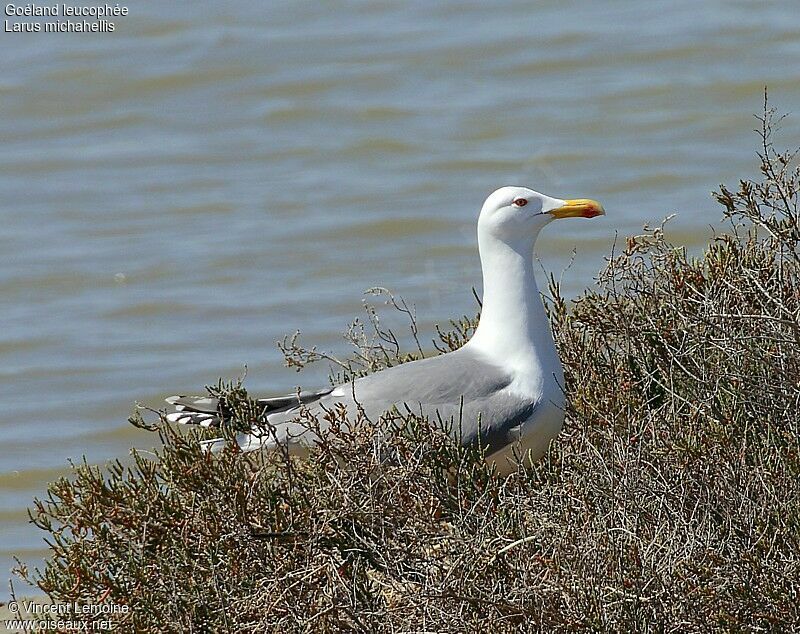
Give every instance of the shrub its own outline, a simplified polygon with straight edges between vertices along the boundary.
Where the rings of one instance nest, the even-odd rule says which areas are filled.
[[[795,154],[776,151],[771,141],[775,114],[765,106],[760,132],[761,178],[716,191],[730,230],[715,236],[697,258],[669,241],[662,225],[628,239],[621,253],[612,253],[596,284],[568,305],[553,278],[546,301],[566,374],[567,424],[544,460],[503,480],[482,464],[480,448],[460,448],[413,416],[388,416],[383,421],[348,423],[341,412],[331,412],[332,430],[307,460],[230,450],[212,458],[198,449],[199,432],[183,434],[160,422],[150,426],[136,413],[131,422],[155,431],[160,447],[152,454],[133,450],[131,464],[75,465],[71,476],[51,484],[46,500],[36,500],[31,521],[50,535],[52,552],[42,571],[19,571],[54,601],[130,605],[130,614],[114,616],[126,631],[489,631],[546,630],[779,631],[800,625],[800,524],[798,412],[800,406],[800,232]],[[372,311],[348,332],[359,353],[338,366],[346,377],[421,355],[419,341],[408,354]],[[235,413],[229,434],[260,416],[240,384],[213,387]],[[470,335],[476,320],[466,317],[439,334],[439,350],[455,349]],[[289,363],[300,366],[326,356],[303,348],[294,338],[283,346]],[[389,299],[413,318],[406,305]]]

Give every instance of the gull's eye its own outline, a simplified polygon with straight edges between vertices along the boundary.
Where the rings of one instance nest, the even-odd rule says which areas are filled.
[[[526,205],[528,203],[527,199],[523,198],[518,198],[513,201],[513,204],[518,207],[522,207]]]

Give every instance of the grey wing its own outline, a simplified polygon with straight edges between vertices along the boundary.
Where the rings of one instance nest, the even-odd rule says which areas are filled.
[[[314,413],[333,408],[337,403],[342,403],[353,413],[359,405],[369,419],[375,420],[386,411],[396,406],[401,413],[407,410],[427,417],[432,424],[440,425],[462,444],[470,444],[480,440],[490,453],[507,445],[517,437],[523,423],[531,417],[537,405],[535,401],[518,397],[506,390],[512,379],[509,374],[470,349],[462,348],[454,352],[392,367],[341,386],[307,406]],[[268,416],[269,422],[279,426],[288,423],[294,412],[286,411]],[[290,433],[298,433],[297,429],[286,430]]]
[[[258,400],[272,429],[239,434],[237,440],[243,450],[251,450],[282,443],[293,446],[314,444],[317,436],[297,420],[302,405],[318,417],[321,427],[325,426],[323,413],[342,403],[352,415],[361,407],[369,419],[376,420],[385,412],[395,407],[402,413],[407,410],[427,417],[433,425],[441,425],[462,444],[470,444],[480,440],[490,453],[507,445],[518,437],[523,424],[532,417],[538,402],[512,395],[507,389],[512,379],[508,373],[468,348],[462,348],[453,352],[392,367],[333,388]],[[227,414],[216,399],[209,397],[172,397],[168,400],[178,411],[166,416],[172,422],[216,426]],[[220,449],[224,443],[219,440],[207,443],[212,450]]]

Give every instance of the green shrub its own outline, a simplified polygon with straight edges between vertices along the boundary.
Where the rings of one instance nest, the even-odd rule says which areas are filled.
[[[154,454],[133,450],[131,465],[75,466],[72,476],[51,484],[46,500],[35,502],[31,520],[48,534],[53,550],[42,571],[20,571],[55,601],[131,605],[130,614],[117,616],[122,631],[486,631],[546,630],[781,631],[800,626],[800,429],[800,233],[795,155],[776,152],[771,141],[774,112],[765,108],[761,131],[761,178],[715,194],[731,224],[728,232],[714,236],[704,253],[694,258],[668,240],[662,226],[628,239],[622,252],[612,254],[596,285],[568,305],[552,280],[547,304],[566,372],[567,424],[544,460],[505,479],[495,477],[482,463],[479,448],[459,448],[415,418],[398,416],[376,423],[345,424],[341,412],[332,412],[333,430],[307,460],[229,450],[211,458],[198,448],[199,432],[181,434],[161,422],[152,425],[160,443]],[[348,332],[359,353],[339,366],[346,377],[421,355],[419,344],[408,354],[371,311],[366,326],[358,323]],[[232,427],[243,427],[260,415],[239,384],[214,388],[236,413]],[[476,320],[466,317],[439,335],[439,349],[455,349],[469,336]],[[290,364],[301,365],[324,356],[291,340],[283,347]]]

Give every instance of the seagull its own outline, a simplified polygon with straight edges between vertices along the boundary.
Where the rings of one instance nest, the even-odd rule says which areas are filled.
[[[297,419],[305,408],[325,426],[324,414],[342,403],[352,415],[361,409],[368,419],[374,421],[393,408],[422,415],[434,425],[450,422],[445,428],[462,445],[481,443],[487,461],[505,476],[516,470],[520,459],[530,463],[540,459],[563,426],[565,401],[563,368],[558,355],[534,275],[533,246],[541,230],[553,220],[577,217],[590,218],[605,214],[602,204],[590,199],[555,199],[525,187],[505,186],[492,193],[483,205],[476,225],[483,280],[483,299],[479,324],[470,340],[453,352],[400,364],[330,388],[256,400],[268,425],[237,433],[235,440],[242,451],[284,449],[291,454],[304,455],[320,440],[316,432]],[[166,399],[177,410],[165,416],[169,422],[217,427],[227,415],[217,398],[176,396]],[[204,442],[210,451],[219,451],[228,441],[221,438]]]

